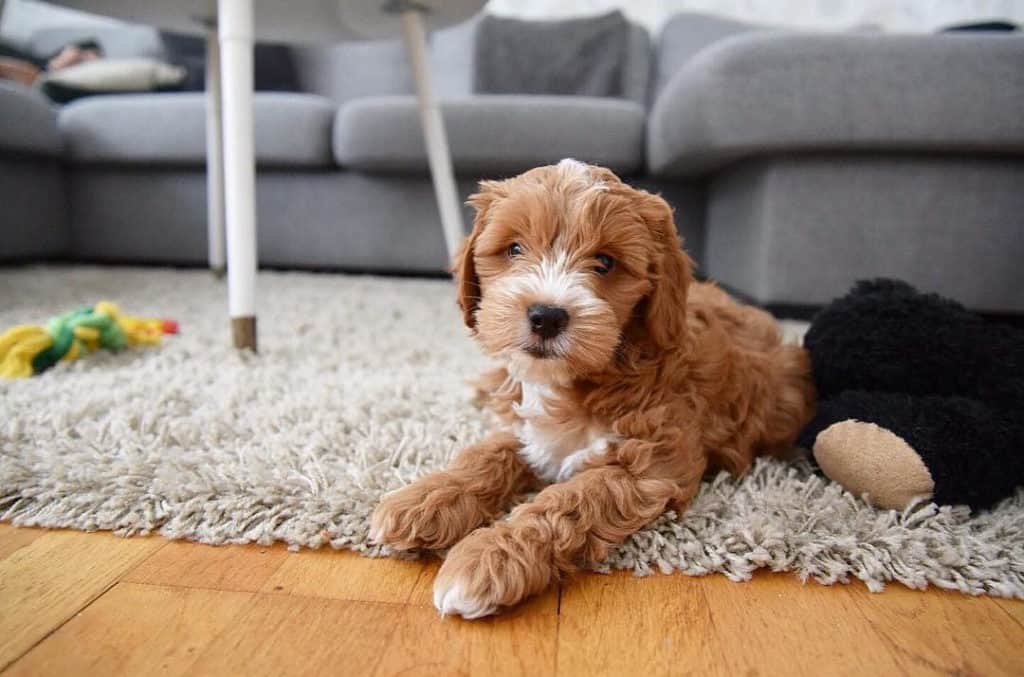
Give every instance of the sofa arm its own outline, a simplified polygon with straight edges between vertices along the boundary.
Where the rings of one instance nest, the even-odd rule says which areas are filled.
[[[1024,37],[969,34],[917,35],[847,34],[804,34],[779,31],[748,34],[727,38],[698,54],[671,79],[654,104],[649,124],[647,156],[651,172],[657,175],[688,175],[710,170],[744,157],[791,152],[843,151],[1024,153]]]
[[[61,153],[62,145],[57,126],[57,114],[47,99],[32,89],[10,81],[0,81],[0,150],[0,154],[13,153],[31,155],[57,156]]]

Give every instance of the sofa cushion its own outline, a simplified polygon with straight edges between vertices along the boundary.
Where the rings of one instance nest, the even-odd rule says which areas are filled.
[[[205,95],[197,93],[93,96],[66,106],[59,114],[59,127],[66,144],[68,160],[77,163],[139,163],[173,165],[201,165],[205,163],[206,143]],[[259,93],[254,96],[255,154],[258,163],[265,166],[328,166],[333,164],[330,147],[331,126],[335,111],[334,105],[325,98],[307,94]]]
[[[104,58],[87,61],[63,68],[47,72],[38,79],[35,85],[53,101],[63,103],[86,96],[132,92],[147,92],[177,90],[186,77],[185,69],[153,60],[140,58],[124,59],[108,59]]]
[[[435,92],[440,99],[465,97],[472,95],[475,72],[473,57],[475,53],[478,28],[487,14],[481,12],[466,22],[432,32],[430,36],[430,60]],[[624,53],[621,76],[621,97],[648,106],[651,80],[652,47],[650,34],[642,26],[630,23]]]
[[[474,57],[474,92],[480,94],[570,95],[608,97],[620,97],[623,91],[623,66],[625,61],[630,25],[623,14],[617,10],[598,16],[580,17],[551,21],[534,21],[488,15],[480,22]]]
[[[0,126],[0,153],[13,152],[26,154],[55,156],[60,154],[62,146],[57,126],[57,114],[46,98],[35,91],[12,81],[0,80],[0,118],[3,122]]]
[[[943,152],[1011,153],[1024,151],[1024,38],[998,35],[952,35],[805,34],[766,32],[729,37],[697,54],[669,81],[652,108],[648,141],[648,156],[651,172],[661,175],[685,175],[713,169],[743,157],[782,153],[830,151]]]
[[[642,169],[645,111],[641,105],[625,100],[580,97],[502,96],[463,97],[442,102],[441,106],[455,171],[461,174],[509,174],[570,157],[607,166],[620,173],[631,174]],[[425,172],[428,166],[418,107],[414,97],[380,97],[349,102],[339,110],[334,127],[334,153],[339,165],[366,171]]]

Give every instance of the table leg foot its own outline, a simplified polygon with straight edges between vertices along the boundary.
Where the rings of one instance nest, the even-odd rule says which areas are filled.
[[[257,339],[256,316],[231,317],[231,323],[234,346],[239,349],[249,349],[257,353]]]

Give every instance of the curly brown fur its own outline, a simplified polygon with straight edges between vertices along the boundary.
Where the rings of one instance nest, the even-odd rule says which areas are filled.
[[[783,345],[773,318],[762,311],[739,304],[712,284],[693,282],[692,263],[682,249],[669,206],[661,198],[627,186],[607,169],[566,161],[500,182],[485,182],[471,201],[478,214],[455,267],[463,318],[485,351],[503,365],[480,380],[481,400],[500,417],[507,437],[500,464],[474,463],[474,498],[437,500],[445,475],[432,475],[407,489],[402,511],[390,497],[377,509],[375,524],[404,524],[390,539],[391,528],[381,531],[382,541],[399,547],[451,541],[495,515],[523,477],[505,478],[511,455],[524,462],[517,470],[552,483],[531,502],[516,509],[508,521],[475,531],[453,547],[435,582],[435,603],[441,611],[476,618],[517,602],[582,564],[594,562],[672,505],[682,509],[692,499],[708,466],[743,472],[757,454],[786,450],[813,412],[813,393],[806,354],[798,347]],[[527,316],[537,304],[564,309],[568,322],[557,334],[547,336]],[[409,537],[410,530],[418,534],[444,533],[445,539]]]
[[[432,473],[386,496],[375,511],[371,521],[371,538],[378,542],[387,542],[393,549],[406,550],[417,548],[436,549],[448,548],[477,527],[493,519],[503,512],[512,496],[533,478],[527,466],[517,453],[521,445],[512,433],[496,431],[483,441],[465,448],[446,470]]]

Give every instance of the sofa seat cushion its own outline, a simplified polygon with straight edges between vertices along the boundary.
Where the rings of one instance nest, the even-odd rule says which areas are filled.
[[[493,96],[473,96],[443,101],[441,107],[455,172],[464,175],[514,174],[538,165],[549,164],[568,157],[603,165],[627,176],[642,169],[646,111],[639,105],[627,100],[560,96],[497,95]],[[334,155],[341,166],[365,171],[423,173],[429,168],[416,99],[410,95],[352,100],[339,110],[334,127]]]
[[[698,53],[668,81],[652,109],[647,147],[650,171],[663,176],[696,174],[744,157],[796,152],[846,151],[1020,153],[1024,146],[1024,37],[985,35],[800,34],[781,32],[758,32],[727,38]]]
[[[0,81],[0,153],[14,153],[30,155],[55,156],[61,154],[62,146],[57,124],[57,113],[46,99],[35,91],[12,81]]]
[[[204,165],[206,155],[206,98],[204,93],[168,93],[88,97],[68,105],[60,112],[59,126],[67,148],[67,158],[72,162],[82,164],[110,164],[143,163],[153,165]],[[254,98],[255,152],[257,163],[263,166],[298,167],[317,167],[333,165],[330,142],[335,106],[328,99],[315,95],[286,93],[257,93]]]

